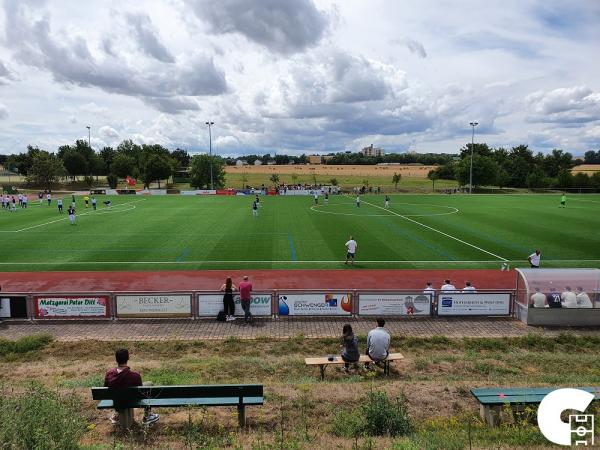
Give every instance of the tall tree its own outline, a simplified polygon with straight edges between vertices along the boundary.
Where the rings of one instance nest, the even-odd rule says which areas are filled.
[[[191,159],[191,157],[187,151],[178,148],[172,152],[171,153],[171,157],[176,161],[178,166],[177,169],[184,169],[188,167],[190,163]]]
[[[41,151],[33,157],[33,163],[27,176],[27,181],[32,184],[50,190],[59,182],[60,177],[64,176],[66,172],[61,160],[55,155],[45,151]]]
[[[69,148],[62,152],[61,158],[64,166],[67,172],[73,179],[79,175],[84,175],[88,174],[88,164],[83,154],[79,152],[73,148]]]
[[[134,158],[123,153],[118,153],[114,158],[112,162],[111,168],[111,172],[121,178],[124,178],[129,175],[134,175],[134,170],[136,162]]]
[[[499,170],[499,166],[491,157],[476,155],[473,159],[473,179],[472,177],[473,186],[496,185],[496,176]],[[456,167],[456,178],[462,186],[468,185],[470,181],[470,172],[471,164],[470,157],[462,160],[460,162]]]
[[[397,192],[398,188],[398,184],[400,183],[401,179],[401,174],[395,173],[394,174],[392,178],[392,182],[393,182],[395,186],[395,189]]]
[[[158,187],[160,190],[160,179],[167,179],[173,174],[173,162],[171,158],[162,154],[152,154],[147,158],[142,177],[145,187],[149,186],[151,182],[156,181],[158,182]]]
[[[194,188],[201,189],[206,189],[210,188],[211,178],[210,174],[211,166],[211,157],[212,159],[212,163],[213,183],[215,188],[222,188],[225,183],[225,164],[223,159],[218,156],[200,155],[192,156],[190,172],[191,184]]]

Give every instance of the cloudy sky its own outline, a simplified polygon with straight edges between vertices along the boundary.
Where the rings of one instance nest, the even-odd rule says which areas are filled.
[[[124,139],[201,152],[208,148],[207,120],[214,121],[213,144],[218,154],[327,152],[358,149],[372,143],[389,151],[454,152],[471,139],[470,121],[477,120],[476,140],[495,146],[526,144],[538,152],[559,148],[578,154],[600,147],[600,1],[596,0],[472,0],[138,0],[134,2],[103,0],[0,0],[0,153],[21,152],[29,143],[50,150],[88,136],[86,126],[91,125],[92,147],[115,146]]]

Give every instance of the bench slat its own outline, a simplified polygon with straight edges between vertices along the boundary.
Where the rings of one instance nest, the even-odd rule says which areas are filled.
[[[305,365],[318,365],[341,364],[345,364],[340,355],[336,355],[334,361],[329,361],[327,357],[313,357],[305,358]],[[403,354],[399,353],[390,353],[387,358],[388,361],[394,361],[404,359]],[[366,355],[360,355],[359,362],[374,362]]]
[[[559,388],[554,388],[491,388],[485,388],[471,389],[471,393],[475,396],[480,403],[484,405],[500,405],[518,403],[540,403],[547,394]],[[600,387],[579,387],[575,389],[580,389],[595,394],[595,399],[600,401]]]
[[[96,387],[92,388],[92,396],[94,400],[109,400],[118,399],[119,401],[132,400],[140,400],[150,398],[213,398],[236,397],[263,397],[263,385],[180,385],[178,386],[148,386],[132,387],[124,389],[114,389],[102,387]]]
[[[224,398],[166,398],[144,399],[127,402],[123,402],[122,408],[169,407],[200,406],[235,406],[239,405],[239,397],[226,397]],[[264,402],[264,397],[242,397],[242,405],[262,405]],[[99,409],[114,409],[114,402],[111,400],[101,400],[96,407]]]

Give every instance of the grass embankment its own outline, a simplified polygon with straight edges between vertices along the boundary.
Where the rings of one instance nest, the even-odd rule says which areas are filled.
[[[49,343],[43,337],[44,347],[11,357],[0,356],[0,384],[14,392],[23,391],[32,380],[64,395],[73,392],[80,401],[80,425],[85,431],[79,443],[88,448],[113,448],[114,443],[131,448],[286,448],[331,448],[460,449],[469,447],[469,427],[473,448],[545,448],[546,442],[536,427],[525,419],[491,430],[479,421],[477,404],[468,391],[471,387],[492,386],[573,386],[600,385],[599,337],[564,335],[557,337],[543,337],[532,335],[520,338],[490,339],[394,338],[391,349],[405,353],[406,360],[394,366],[389,379],[380,372],[347,376],[332,368],[328,368],[325,381],[320,381],[317,368],[306,368],[303,357],[338,352],[337,340],[296,338],[285,340],[262,338],[250,341],[234,339],[204,342],[107,343],[103,342]],[[136,432],[129,436],[115,436],[104,412],[97,412],[88,388],[101,384],[104,371],[113,364],[113,350],[126,345],[131,351],[131,366],[156,384],[262,383],[265,387],[265,406],[248,408],[249,431],[244,433],[237,431],[235,409],[222,408],[198,409],[161,409],[161,421],[147,433]],[[404,395],[412,429],[408,436],[382,437],[357,434],[355,422],[359,420],[360,406],[369,392],[384,392],[393,403],[396,397]],[[360,347],[364,349],[364,337],[360,338]]]

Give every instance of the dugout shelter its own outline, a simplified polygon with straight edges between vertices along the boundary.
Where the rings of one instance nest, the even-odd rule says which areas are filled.
[[[516,316],[528,325],[545,326],[600,326],[600,269],[517,269],[517,285],[514,309]],[[585,302],[580,301],[582,297],[578,297],[576,307],[566,307],[569,302],[562,302],[561,307],[551,307],[547,305],[543,307],[534,307],[532,296],[537,292],[543,293],[550,303],[550,297],[557,294],[564,298],[564,293],[570,291],[576,296],[584,291],[591,303],[591,307]]]

